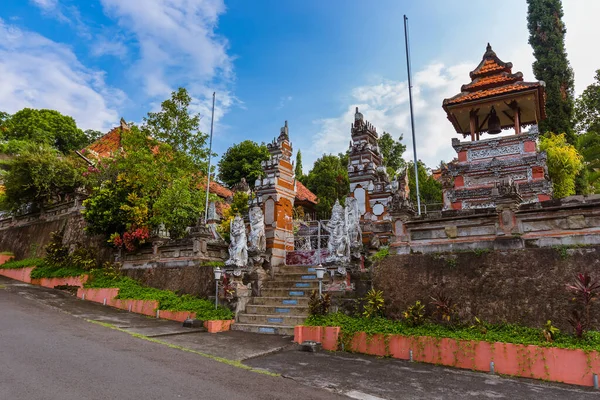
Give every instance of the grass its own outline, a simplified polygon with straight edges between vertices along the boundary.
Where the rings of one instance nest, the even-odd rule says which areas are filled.
[[[158,301],[160,310],[196,312],[196,319],[205,320],[224,320],[233,319],[233,313],[227,308],[220,306],[216,309],[213,302],[206,299],[202,299],[191,295],[178,295],[171,291],[153,288],[141,285],[139,282],[130,278],[116,275],[110,275],[97,271],[92,273],[85,287],[94,288],[119,288],[118,299],[151,300]]]
[[[15,255],[12,252],[8,251],[2,251],[1,253],[0,251],[0,255],[13,256]]]
[[[0,265],[0,269],[16,269],[30,267],[36,267],[44,264],[44,260],[41,258],[29,258],[17,261],[12,261],[12,260]]]
[[[418,326],[411,326],[402,321],[396,321],[383,318],[367,318],[353,317],[338,313],[322,316],[311,316],[306,320],[305,325],[312,326],[340,326],[342,335],[346,339],[352,337],[354,333],[363,331],[369,334],[397,334],[405,336],[426,336],[440,338],[450,338],[460,340],[467,340],[484,341],[493,343],[498,342],[527,345],[535,345],[545,347],[553,347],[571,349],[593,350],[600,351],[600,332],[590,331],[586,333],[586,337],[582,340],[565,333],[558,333],[553,343],[544,340],[541,329],[532,328],[508,324],[485,324],[486,332],[484,333],[479,329],[466,326],[452,328],[438,324],[428,323]]]
[[[53,278],[74,277],[83,275],[88,272],[81,269],[76,268],[67,266],[56,266],[43,264],[35,267],[32,271],[30,275],[32,279],[49,278]]]

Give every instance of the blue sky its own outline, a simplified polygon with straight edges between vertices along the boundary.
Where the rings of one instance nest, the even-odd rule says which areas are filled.
[[[442,99],[458,93],[490,42],[501,59],[514,62],[514,70],[523,71],[526,80],[534,80],[531,70],[532,58],[526,26],[526,5],[524,0],[504,0],[502,4],[484,1],[318,0],[85,0],[0,0],[0,110],[14,112],[24,107],[52,108],[74,117],[81,128],[107,130],[121,118],[138,122],[179,86],[187,87],[194,99],[194,109],[203,115],[203,128],[208,131],[212,91],[217,91],[217,103],[214,148],[220,155],[232,144],[245,139],[268,142],[277,135],[284,121],[288,119],[294,150],[302,149],[305,171],[322,153],[336,153],[347,149],[354,107],[358,106],[369,121],[396,136],[404,133],[404,142],[411,146],[403,30],[403,13],[409,16],[415,96],[417,147],[420,157],[432,167],[455,156],[449,142],[455,135],[441,108]],[[595,20],[600,13],[600,2],[589,0],[564,1],[568,55],[575,72],[577,93],[593,81],[594,71],[600,67],[600,57],[591,40],[600,37],[600,28]]]

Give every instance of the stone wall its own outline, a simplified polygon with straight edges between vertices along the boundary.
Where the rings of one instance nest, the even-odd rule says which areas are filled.
[[[53,232],[63,233],[63,243],[71,248],[78,242],[83,243],[96,249],[99,262],[111,260],[113,251],[105,245],[103,237],[87,235],[84,230],[85,222],[81,213],[82,208],[80,200],[75,200],[56,205],[45,209],[40,212],[27,214],[16,217],[0,219],[0,251],[9,251],[14,253],[16,260],[31,257],[45,257],[45,247],[50,241]]]
[[[549,319],[561,329],[572,331],[567,321],[571,309],[570,296],[564,285],[572,281],[575,273],[587,271],[600,280],[600,245],[581,247],[532,248],[517,250],[491,251],[475,251],[441,254],[411,254],[390,256],[374,269],[373,279],[375,287],[383,291],[386,299],[386,311],[389,317],[400,318],[402,311],[419,300],[432,309],[430,297],[441,289],[453,299],[465,319],[475,316],[488,322],[509,322],[539,328]],[[600,327],[600,304],[594,304],[593,315],[595,329]]]

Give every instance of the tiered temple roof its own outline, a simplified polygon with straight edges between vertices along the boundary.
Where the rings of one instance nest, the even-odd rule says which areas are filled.
[[[512,73],[512,62],[504,62],[499,59],[488,42],[486,50],[479,65],[470,73],[471,82],[462,86],[460,93],[443,101],[443,106],[457,133],[465,135],[470,134],[473,138],[483,132],[488,132],[487,123],[492,107],[500,119],[500,129],[514,128],[519,132],[521,126],[536,124],[540,120],[545,118],[545,107],[544,82],[524,82],[522,72]]]

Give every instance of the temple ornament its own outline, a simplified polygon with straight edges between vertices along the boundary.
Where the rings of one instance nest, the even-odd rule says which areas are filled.
[[[349,261],[350,248],[349,238],[346,223],[346,217],[344,208],[340,204],[338,199],[332,208],[332,215],[325,228],[329,232],[328,251],[328,255],[326,259],[326,263],[340,263]]]
[[[248,262],[248,250],[246,234],[244,222],[240,216],[236,216],[230,223],[230,234],[229,259],[225,262],[226,266],[232,266],[241,268],[247,266]]]
[[[249,250],[252,251],[264,252],[266,249],[266,243],[265,228],[264,217],[261,207],[255,206],[250,210],[249,215],[250,224],[249,243]]]

